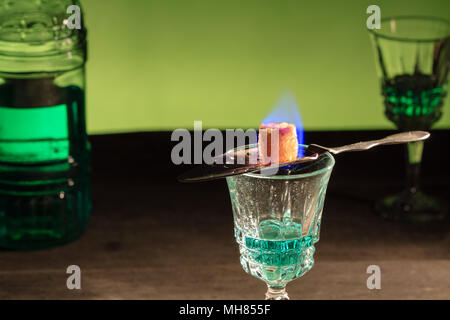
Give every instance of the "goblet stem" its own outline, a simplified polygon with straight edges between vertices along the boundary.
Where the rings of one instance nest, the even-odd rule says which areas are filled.
[[[420,178],[420,170],[424,145],[423,141],[414,142],[408,143],[407,148],[407,173],[406,178],[407,176],[406,182],[409,193],[413,194],[417,192],[419,188]]]
[[[286,291],[285,286],[279,287],[271,287],[269,284],[268,286],[268,290],[266,294],[266,300],[289,300],[289,297]]]

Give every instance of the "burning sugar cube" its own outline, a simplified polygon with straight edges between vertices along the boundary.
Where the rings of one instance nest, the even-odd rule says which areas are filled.
[[[297,133],[295,125],[285,122],[282,123],[274,123],[262,124],[259,129],[258,151],[259,151],[260,162],[265,165],[283,163],[297,160],[298,148]]]

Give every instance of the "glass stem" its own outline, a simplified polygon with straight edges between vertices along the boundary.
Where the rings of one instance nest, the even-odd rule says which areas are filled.
[[[406,181],[408,192],[413,194],[417,192],[419,188],[420,171],[423,151],[424,143],[423,141],[414,142],[408,143],[407,148],[407,166]]]
[[[268,286],[268,290],[266,294],[266,300],[289,300],[289,298],[285,288],[285,286],[281,286],[273,287],[269,285]]]

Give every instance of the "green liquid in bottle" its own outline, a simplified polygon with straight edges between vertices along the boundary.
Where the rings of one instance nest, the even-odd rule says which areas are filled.
[[[0,246],[9,248],[28,249],[47,247],[72,241],[82,234],[88,222],[91,208],[89,172],[90,155],[85,126],[84,90],[74,86],[61,88],[53,84],[54,78],[41,78],[39,79],[8,79],[0,88]]]

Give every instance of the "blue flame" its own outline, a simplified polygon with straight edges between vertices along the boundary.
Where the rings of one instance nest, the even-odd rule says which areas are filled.
[[[303,126],[298,106],[296,102],[295,97],[291,94],[284,94],[279,101],[274,109],[269,116],[264,119],[262,123],[276,123],[287,122],[295,125],[297,129],[297,139],[299,144],[304,144],[304,133]],[[299,151],[298,155],[300,158],[304,156],[304,149],[299,147]]]

